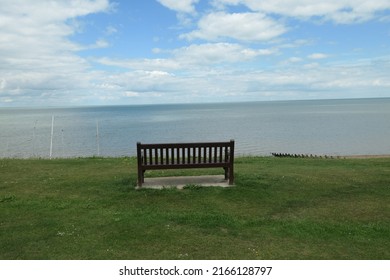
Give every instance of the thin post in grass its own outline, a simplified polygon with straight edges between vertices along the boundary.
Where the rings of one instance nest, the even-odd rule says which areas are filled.
[[[100,150],[99,135],[99,123],[97,119],[96,122],[96,139],[97,151],[97,155],[100,156]]]
[[[51,134],[51,138],[50,147],[50,151],[49,158],[52,159],[52,154],[53,142],[54,126],[54,115],[52,115],[52,119]]]
[[[65,130],[61,129],[61,141],[62,153],[62,157],[65,157],[64,141],[64,131]]]
[[[32,147],[33,151],[32,152],[34,158],[35,156],[35,140],[36,130],[37,120],[35,120],[34,125],[33,132],[32,143]]]

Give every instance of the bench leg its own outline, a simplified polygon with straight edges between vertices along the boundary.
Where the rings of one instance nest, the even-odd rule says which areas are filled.
[[[234,183],[234,178],[233,171],[232,173],[229,169],[229,185],[233,185]]]
[[[234,183],[234,172],[233,167],[230,167],[229,170],[229,185],[233,185]]]
[[[228,178],[228,168],[224,167],[224,168],[225,173],[224,171],[225,179],[226,181]]]
[[[142,185],[144,182],[144,173],[145,171],[140,170],[142,171],[138,171],[138,181],[137,183],[138,187],[142,187]]]

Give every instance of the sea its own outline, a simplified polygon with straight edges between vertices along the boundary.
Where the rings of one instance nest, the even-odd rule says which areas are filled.
[[[390,155],[390,98],[367,99],[314,100],[199,104],[141,105],[58,108],[0,108],[0,158],[63,158],[100,156],[108,157],[136,156],[136,142],[150,143],[206,142],[235,140],[237,156],[269,156],[273,153],[327,156]]]

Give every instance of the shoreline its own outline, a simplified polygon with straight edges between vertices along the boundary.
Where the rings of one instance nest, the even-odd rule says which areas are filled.
[[[361,159],[378,158],[390,158],[390,154],[384,154],[382,155],[353,155],[339,156],[347,159]]]
[[[365,159],[372,158],[390,158],[390,154],[352,154],[348,155],[348,154],[343,155],[327,154],[302,154],[282,153],[271,153],[271,156],[285,158],[283,157],[294,158],[317,158],[338,159],[362,159],[367,158]]]
[[[312,155],[312,156],[304,154],[305,155],[299,155],[295,158],[312,158],[335,159],[371,159],[390,158],[390,154],[378,154],[372,155],[368,154],[356,155]],[[102,159],[107,158],[137,158],[137,155],[124,156],[126,155],[120,156],[100,156],[93,155],[89,156],[85,156],[65,157],[52,157],[53,160],[62,159],[87,159],[98,158]],[[50,157],[4,157],[0,156],[0,160],[9,159],[17,159],[32,160],[36,159],[43,160],[50,160]],[[278,156],[270,155],[259,155],[243,154],[239,154],[234,156],[237,158],[254,157],[273,157],[277,158]],[[287,154],[279,157],[289,157],[294,158],[293,154]]]

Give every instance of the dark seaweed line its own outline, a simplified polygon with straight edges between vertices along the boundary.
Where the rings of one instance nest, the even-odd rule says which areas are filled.
[[[271,153],[274,157],[289,158],[323,158],[330,159],[339,158],[343,158],[339,156],[337,156],[337,157],[325,155],[317,155],[309,154],[311,155],[305,154],[300,154],[282,153]]]

